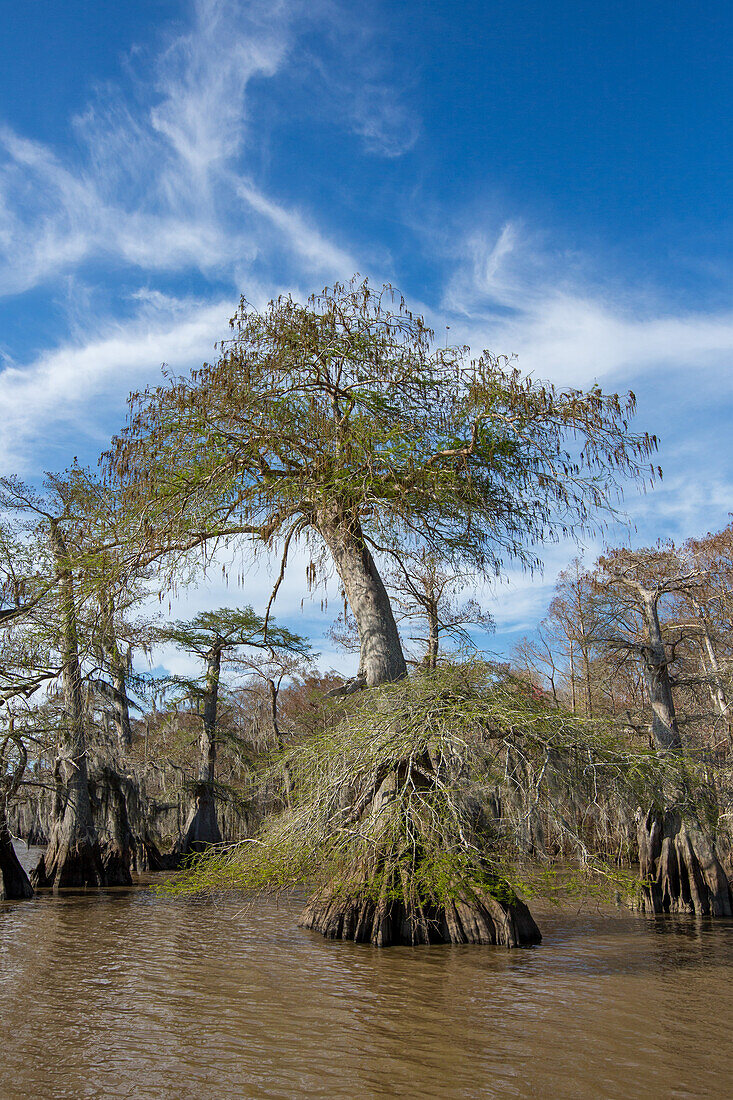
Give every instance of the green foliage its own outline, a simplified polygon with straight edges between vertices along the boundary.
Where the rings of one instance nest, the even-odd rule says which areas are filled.
[[[269,783],[288,765],[293,795],[292,808],[265,823],[258,834],[243,844],[203,857],[167,888],[179,893],[227,888],[277,892],[305,882],[316,889],[327,883],[338,894],[442,905],[469,892],[488,893],[506,901],[515,890],[526,894],[629,889],[630,878],[619,868],[619,851],[609,849],[609,836],[628,837],[637,805],[654,805],[683,765],[692,775],[693,765],[635,746],[611,728],[555,710],[522,682],[478,661],[418,674],[346,702],[343,722],[314,736],[274,764],[265,779]],[[689,789],[703,787],[700,778]]]
[[[464,561],[479,569],[496,569],[507,555],[532,563],[531,544],[591,524],[595,511],[615,501],[622,478],[640,476],[657,441],[628,429],[635,398],[557,389],[521,376],[509,361],[486,352],[472,359],[468,347],[436,348],[432,331],[388,285],[377,291],[356,279],[312,296],[303,304],[282,296],[261,313],[243,299],[232,323],[232,337],[220,345],[220,357],[186,378],[171,378],[167,385],[132,396],[130,421],[107,455],[108,470],[124,487],[125,507],[138,518],[140,532],[154,553],[246,532],[269,544],[318,530],[338,517],[363,526],[365,536],[376,544],[400,548],[406,541],[427,548],[441,560]]]
[[[184,649],[204,657],[216,649],[223,652],[244,647],[254,647],[268,651],[283,649],[300,654],[308,653],[310,647],[305,639],[286,628],[275,624],[273,619],[268,623],[250,605],[242,609],[226,608],[201,612],[188,621],[176,621],[156,630],[156,640],[172,642]]]

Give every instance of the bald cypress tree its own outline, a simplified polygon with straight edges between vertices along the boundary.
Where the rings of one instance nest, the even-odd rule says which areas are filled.
[[[219,708],[222,685],[222,666],[228,656],[244,649],[256,649],[270,656],[278,649],[302,654],[309,648],[304,639],[273,621],[267,622],[250,607],[242,609],[220,609],[200,613],[187,622],[176,622],[158,631],[157,639],[173,643],[202,659],[205,665],[204,675],[196,680],[178,678],[177,682],[198,705],[201,713],[200,764],[195,791],[195,803],[177,849],[180,856],[198,852],[222,841],[217,817],[216,772]]]
[[[628,430],[635,397],[564,391],[522,377],[509,361],[486,352],[474,358],[467,347],[436,348],[432,331],[392,289],[354,280],[312,296],[304,305],[282,296],[260,313],[243,298],[216,359],[184,378],[173,377],[156,389],[131,396],[129,421],[107,455],[108,470],[118,479],[148,556],[242,534],[280,552],[283,571],[293,542],[305,539],[313,549],[314,568],[324,557],[333,563],[357,623],[360,642],[360,680],[369,686],[396,680],[405,674],[405,661],[390,602],[377,565],[379,552],[409,548],[429,553],[438,564],[496,573],[509,558],[531,566],[536,560],[532,544],[591,527],[599,510],[612,506],[624,478],[643,475],[656,440]]]

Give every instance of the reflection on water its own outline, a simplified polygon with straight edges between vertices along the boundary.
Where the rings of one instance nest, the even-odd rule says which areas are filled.
[[[0,1098],[212,1098],[520,1097],[627,1100],[731,1096],[733,923],[675,919],[651,920],[617,911],[560,912],[533,906],[546,939],[540,948],[523,951],[469,947],[394,948],[382,951],[366,946],[329,942],[296,927],[298,903],[260,904],[252,912],[235,899],[219,903],[161,898],[149,886],[0,903]]]

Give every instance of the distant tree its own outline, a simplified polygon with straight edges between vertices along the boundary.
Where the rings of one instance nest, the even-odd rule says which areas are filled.
[[[496,572],[509,557],[532,566],[533,544],[593,526],[598,512],[613,505],[623,479],[650,473],[646,461],[657,444],[653,436],[630,433],[628,421],[636,400],[592,391],[562,390],[522,377],[507,360],[485,353],[471,360],[468,348],[435,348],[432,331],[389,286],[377,291],[355,280],[314,295],[303,306],[287,295],[260,312],[242,299],[217,361],[156,389],[132,395],[129,421],[107,456],[107,468],[122,484],[127,514],[136,518],[143,558],[242,535],[281,549],[281,580],[292,543],[303,537],[332,558],[357,623],[360,641],[360,679],[369,686],[398,679],[405,674],[405,659],[391,606],[374,554],[383,549],[423,551],[448,567]]]
[[[582,686],[583,712],[589,717],[593,717],[593,685],[591,671],[594,654],[594,641],[601,627],[603,613],[599,605],[591,573],[584,569],[581,560],[576,557],[558,576],[555,587],[555,595],[550,605],[548,618],[556,624],[567,640],[567,647],[572,700],[574,712],[577,706],[576,685],[579,679]],[[580,669],[580,678],[576,673],[576,668]]]
[[[424,550],[411,556],[403,552],[397,556],[397,564],[385,574],[385,582],[390,593],[398,622],[423,621],[425,631],[410,639],[425,646],[423,662],[426,667],[434,670],[437,666],[442,638],[449,638],[459,646],[474,647],[468,628],[472,626],[488,631],[494,630],[493,618],[473,596],[464,596],[472,574],[441,567],[435,556]]]
[[[71,493],[61,479],[49,479],[47,495],[42,496],[14,479],[4,479],[0,485],[0,503],[16,516],[31,517],[26,535],[35,541],[40,573],[48,578],[47,585],[53,592],[51,627],[54,636],[51,640],[58,653],[57,665],[61,675],[65,713],[59,741],[60,772],[64,789],[60,816],[54,823],[49,845],[35,873],[39,885],[104,885],[106,878],[97,834],[93,821],[88,785],[88,766],[80,652],[78,572],[82,567],[84,532]]]
[[[126,853],[105,841],[103,847],[94,823],[89,791],[89,747],[86,698],[99,683],[99,666],[94,657],[100,633],[100,590],[114,584],[111,554],[119,535],[113,528],[115,512],[112,492],[75,466],[63,476],[47,475],[44,491],[39,493],[14,478],[0,479],[0,502],[15,528],[15,545],[20,554],[13,562],[8,561],[9,540],[5,540],[5,588],[15,588],[14,605],[6,607],[5,627],[18,625],[15,641],[21,667],[24,646],[45,657],[44,664],[30,663],[26,673],[28,693],[43,682],[61,681],[62,710],[57,730],[58,814],[52,828],[47,849],[33,875],[35,885],[72,886],[127,884],[131,881]],[[22,584],[17,563],[27,560]]]
[[[187,622],[175,622],[157,631],[158,641],[171,642],[203,659],[206,668],[203,677],[196,679],[175,678],[175,682],[200,706],[202,717],[200,744],[201,756],[195,804],[178,847],[180,855],[200,851],[221,841],[216,805],[216,765],[218,734],[217,724],[223,660],[241,649],[254,648],[264,652],[265,659],[274,662],[280,650],[304,655],[308,648],[307,641],[285,628],[267,621],[248,607],[241,610],[228,608],[202,612]]]
[[[555,640],[549,630],[546,623],[542,621],[532,637],[523,637],[516,643],[512,655],[512,664],[536,683],[538,687],[549,686],[554,706],[559,706],[558,688],[562,671],[558,664],[558,658],[554,644]]]

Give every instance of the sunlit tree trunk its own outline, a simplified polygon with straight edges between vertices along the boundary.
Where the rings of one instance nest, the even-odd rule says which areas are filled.
[[[358,627],[360,646],[360,664],[359,675],[368,687],[398,680],[406,675],[406,665],[398,632],[388,595],[357,520],[351,519],[334,508],[320,510],[317,517],[317,526],[332,556]]]
[[[132,737],[127,690],[127,673],[126,666],[115,635],[113,602],[111,596],[104,594],[102,607],[104,636],[103,642],[107,656],[114,695],[115,722],[119,745],[126,750],[132,746]]]
[[[658,615],[657,602],[653,594],[647,591],[641,597],[641,608],[649,644],[643,648],[644,669],[646,682],[652,710],[652,734],[657,749],[678,751],[683,748],[677,720],[669,671],[669,663],[663,639]]]

